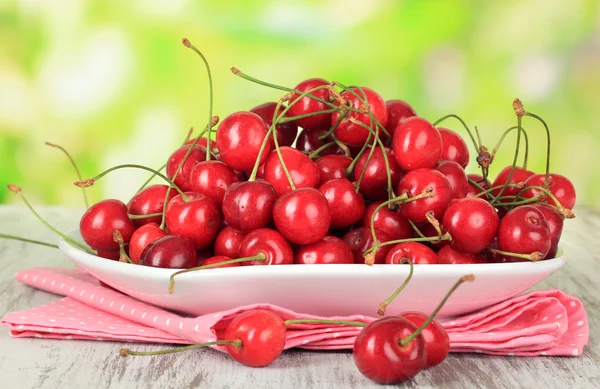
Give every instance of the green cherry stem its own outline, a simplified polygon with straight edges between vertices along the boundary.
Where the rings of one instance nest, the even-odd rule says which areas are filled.
[[[403,347],[407,345],[413,340],[432,322],[443,306],[449,298],[460,285],[465,282],[471,282],[475,280],[475,275],[469,274],[461,277],[453,286],[428,318],[417,330],[407,337],[402,339],[399,343]]]
[[[505,138],[508,134],[514,130],[518,129],[518,126],[513,126],[506,130],[503,134],[498,142],[494,148],[491,155],[493,159],[498,151]],[[527,168],[529,149],[529,144],[528,137],[527,133],[523,127],[521,127],[521,131],[524,137],[525,143],[525,152],[523,164],[523,169]]]
[[[454,118],[458,120],[463,126],[467,132],[471,139],[475,149],[476,153],[479,153],[480,149],[480,148],[472,132],[469,128],[465,121],[462,118],[455,114],[449,114],[445,116],[444,116],[432,124],[436,127],[444,121],[449,118]]]
[[[124,248],[125,244],[123,237],[120,231],[116,229],[113,232],[113,241],[119,245],[119,251],[120,255],[119,260],[121,262],[127,262],[133,264],[135,264],[134,263],[129,256]]]
[[[370,223],[370,227],[373,240],[375,245],[377,243],[377,239],[374,225],[376,216],[380,210],[389,205],[396,205],[408,199],[409,198],[407,193],[403,193],[403,194],[397,197],[383,202],[376,207],[371,217]]]
[[[87,252],[95,255],[97,253],[90,248],[76,240],[61,232],[52,226],[48,223],[37,213],[33,207],[29,202],[23,193],[22,189],[17,186],[12,184],[8,184],[7,187],[10,191],[17,194],[21,199],[26,206],[40,222],[42,222],[46,227],[69,243]]]
[[[322,114],[326,114],[333,113],[339,111],[339,108],[331,108],[333,109],[324,110],[305,114],[291,117],[285,117],[278,120],[278,124],[281,124],[301,119],[318,115]]]
[[[518,114],[516,108],[515,111],[517,114],[517,128],[518,130],[514,155],[512,164],[511,169],[507,178],[503,186],[495,197],[500,197],[503,193],[511,180],[517,165],[519,149],[520,148],[522,116]],[[488,187],[492,187],[489,184]]]
[[[40,241],[26,238],[17,236],[0,233],[0,238],[19,241],[40,245],[41,245],[53,248],[58,248],[58,245]]]
[[[558,210],[565,218],[570,219],[575,217],[571,210],[563,206],[553,193],[548,189],[541,186],[526,186],[514,197],[518,198],[521,197],[522,193],[526,191],[531,189],[535,189],[540,191],[546,196],[550,197],[554,201],[556,205],[554,208]]]
[[[496,190],[503,188],[506,185],[501,185],[493,187],[489,189],[486,189],[480,186],[475,182],[474,181],[474,185],[477,185],[482,191],[474,196],[475,197],[481,197],[485,195],[487,195]],[[510,188],[523,188],[526,186],[522,183],[518,183],[516,184],[509,184],[505,187]],[[472,179],[471,181],[468,181],[471,183]]]
[[[369,144],[371,140],[371,133],[370,133],[365,143],[362,147],[358,154],[356,156],[352,161],[348,168],[346,170],[346,175],[350,175],[353,173],[355,166],[366,150],[369,146]]]
[[[256,180],[256,178],[260,164],[261,159],[269,139],[271,135],[275,130],[275,126],[276,125],[272,124],[264,137],[252,171],[248,179],[251,182]],[[278,102],[276,108],[277,110],[281,107],[281,102]]]
[[[156,178],[156,174],[153,173],[141,186],[137,191],[136,194],[142,191],[151,181],[155,176]],[[155,171],[161,171],[166,168],[167,163],[166,165],[166,163],[164,164]]]
[[[75,161],[68,151],[63,147],[60,145],[56,144],[46,141],[45,143],[46,145],[51,147],[56,148],[62,151],[70,161],[74,169],[79,180],[82,180],[82,176],[78,167]],[[87,192],[82,187],[82,193],[84,201],[86,208],[89,208],[89,203],[87,195]]]
[[[184,351],[194,350],[195,349],[217,345],[231,345],[239,349],[242,347],[242,340],[237,339],[233,341],[213,341],[200,344],[196,344],[158,351],[145,352],[137,351],[133,351],[124,347],[120,351],[120,356],[124,357],[129,356],[149,356],[162,355],[176,353]]]
[[[427,238],[416,225],[413,221],[409,220],[408,221],[409,223],[417,235],[421,238]]]
[[[400,243],[413,242],[435,242],[444,241],[448,240],[448,241],[452,240],[452,236],[447,232],[442,235],[441,239],[439,236],[419,238],[413,238],[401,239],[383,242],[378,244],[378,248],[383,246],[392,245]],[[366,259],[370,259],[366,257],[376,250],[375,246],[374,246],[364,252],[362,256]],[[370,261],[365,261],[366,264],[369,264]]]
[[[139,219],[143,219],[155,217],[161,217],[164,215],[161,213],[155,213],[139,215],[133,214],[128,213],[128,217],[133,220]]]
[[[524,205],[528,204],[537,203],[541,202],[541,197],[539,196],[534,196],[533,198],[529,198],[524,200],[507,202],[503,202],[498,204],[498,205],[502,205],[503,207],[514,206]]]
[[[405,280],[400,287],[395,290],[394,293],[379,305],[377,313],[378,315],[382,316],[384,315],[388,305],[403,291],[410,281],[413,275],[414,267],[413,263],[410,259],[405,257],[400,260],[400,264],[409,264],[410,266],[409,273]]]
[[[550,131],[546,122],[539,116],[535,114],[527,112],[524,108],[522,103],[517,97],[513,102],[513,106],[516,113],[518,117],[526,116],[531,117],[541,122],[545,130],[547,138],[546,163],[546,176],[543,187],[550,187],[550,181],[549,177],[550,173],[550,164],[551,146],[551,142]]]
[[[497,254],[501,255],[514,257],[524,259],[526,259],[534,262],[543,259],[544,255],[540,252],[534,252],[530,254],[525,254],[513,253],[499,250],[495,249],[488,249],[488,251]]]
[[[308,155],[309,158],[312,159],[319,156],[319,153],[332,146],[336,145],[336,143],[335,141],[331,141],[331,142],[326,143],[320,147],[309,154]]]
[[[333,134],[335,130],[346,116],[347,114],[345,110],[340,110],[340,113],[338,118],[332,127],[327,131],[317,138],[320,140],[324,140],[331,136],[333,136]]]

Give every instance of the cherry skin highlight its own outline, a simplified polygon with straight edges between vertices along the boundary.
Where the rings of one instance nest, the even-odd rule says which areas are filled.
[[[508,212],[501,221],[498,233],[498,248],[503,251],[520,254],[531,254],[535,252],[541,253],[542,258],[546,256],[550,250],[551,246],[551,240],[550,229],[547,221],[543,214],[537,209],[528,205],[524,205],[515,208]],[[520,260],[516,257],[506,256],[507,260],[515,259]]]
[[[298,127],[295,123],[289,122],[278,123],[275,128],[278,144],[280,146],[291,146],[295,141],[298,131]],[[273,102],[267,102],[250,110],[250,112],[254,113],[261,117],[266,123],[267,127],[271,127],[277,103]],[[282,105],[277,116],[287,107]],[[290,117],[289,110],[284,116],[283,118]]]
[[[470,157],[467,144],[461,136],[452,130],[445,128],[437,128],[442,138],[442,153],[440,158],[443,160],[453,161],[462,166],[460,167],[466,168],[469,162]]]
[[[156,223],[148,223],[135,230],[129,243],[129,256],[134,263],[139,264],[143,250],[150,244],[167,235]]]
[[[226,256],[230,258],[239,258],[240,247],[243,240],[246,235],[240,231],[238,231],[229,226],[226,226],[220,231],[215,240],[214,245],[214,251],[215,255],[220,256]]]
[[[374,221],[374,227],[387,233],[391,239],[389,240],[406,239],[414,237],[414,232],[407,219],[405,219],[399,211],[392,211],[387,207],[383,207],[376,213]],[[369,205],[366,210],[362,219],[362,226],[370,229],[372,216],[376,208],[383,202],[376,202]]]
[[[323,184],[318,190],[325,196],[329,205],[331,216],[330,228],[344,228],[352,225],[360,220],[365,210],[365,202],[362,196],[356,193],[354,185],[348,180],[344,178],[337,178],[329,181]]]
[[[386,105],[388,113],[388,116],[386,128],[389,134],[392,136],[400,122],[409,117],[417,116],[417,114],[413,107],[406,102],[401,100],[394,99],[386,101]]]
[[[254,113],[248,112],[235,112],[224,119],[220,124],[217,130],[216,136],[216,140],[222,161],[231,169],[247,173],[251,172],[258,157],[259,152],[264,139],[268,131],[267,125],[262,118]],[[269,138],[265,149],[261,155],[260,164],[264,163],[268,154],[273,148],[273,140]]]
[[[286,239],[294,243],[303,245],[316,242],[324,237],[327,233],[329,229],[331,220],[331,214],[328,202],[324,195],[316,189],[312,188],[301,188],[283,195],[278,199],[273,207],[273,219],[277,228]]]
[[[238,182],[238,178],[235,172],[220,161],[211,160],[200,162],[194,166],[191,171],[189,180],[193,191],[204,195],[211,199],[219,208],[223,202],[223,198],[227,190],[233,183]]]
[[[555,196],[562,206],[568,209],[572,209],[574,207],[576,200],[576,194],[575,189],[571,181],[567,178],[558,174],[550,174],[550,185],[546,188]],[[545,174],[536,174],[529,177],[525,182],[525,186],[537,186],[544,187],[545,178]],[[526,198],[532,198],[540,194],[540,189],[529,189],[523,192],[522,196]],[[548,197],[546,202],[550,205],[557,205],[552,198]]]
[[[242,258],[254,256],[262,253],[267,258],[263,261],[250,261],[244,262],[241,264],[245,266],[256,265],[271,265],[292,264],[294,260],[294,255],[291,247],[282,234],[274,230],[265,228],[261,228],[250,232],[245,236],[240,246],[240,257]]]
[[[445,229],[453,237],[449,245],[458,252],[475,254],[480,252],[490,245],[496,236],[500,222],[498,215],[494,207],[484,200],[479,198],[463,198],[452,202],[446,211],[443,218],[443,225]]]
[[[167,229],[170,234],[182,236],[190,239],[195,245],[196,249],[200,250],[210,247],[219,230],[221,219],[219,210],[215,203],[207,197],[201,194],[193,192],[186,192],[185,195],[190,199],[186,203],[180,195],[175,196],[168,204],[166,210],[166,223]]]
[[[438,259],[436,253],[425,245],[417,242],[403,242],[393,246],[386,256],[385,261],[386,264],[401,264],[402,259],[408,258],[414,264],[438,264]]]
[[[277,198],[275,190],[271,184],[262,180],[250,181],[234,183],[226,192],[223,200],[222,209],[223,215],[228,225],[235,229],[243,232],[247,232],[267,226],[273,219],[273,207]]]
[[[425,342],[426,356],[426,360],[425,369],[438,365],[448,356],[450,349],[450,342],[448,334],[442,325],[438,321],[433,320],[424,328],[421,334]],[[428,319],[428,316],[420,312],[404,312],[398,316],[405,319],[419,327]]]
[[[167,177],[172,180],[183,159],[190,148],[192,149],[178,173],[174,181],[175,185],[183,191],[191,191],[192,189],[189,179],[190,173],[192,169],[196,164],[205,160],[206,156],[206,148],[196,145],[184,145],[171,154],[167,162],[166,169]]]
[[[366,142],[370,131],[353,122],[348,119],[352,118],[361,122],[368,126],[371,124],[371,128],[375,131],[376,127],[376,122],[370,123],[370,118],[368,114],[353,112],[349,112],[334,131],[334,134],[338,140],[347,145],[353,147],[360,147]],[[387,124],[388,116],[387,108],[384,100],[377,92],[367,87],[362,87],[364,94],[357,88],[353,87],[351,89],[369,105],[372,113],[379,121],[384,128]],[[344,100],[350,104],[354,109],[359,109],[362,104],[358,98],[348,91],[344,91],[341,95]],[[336,112],[331,115],[331,127],[335,124],[340,116],[339,112]],[[378,134],[382,135],[381,130]]]
[[[477,264],[488,263],[484,256],[478,253],[477,254],[461,253],[455,250],[450,246],[448,245],[443,247],[439,250],[437,254],[438,258],[438,263],[443,264]]]
[[[350,248],[354,256],[354,263],[359,264],[365,264],[364,252],[373,247],[374,243],[370,228],[361,227],[350,231],[344,235],[343,240]],[[375,255],[375,264],[383,264],[387,254],[391,248],[391,245],[386,245],[378,248]],[[392,240],[388,234],[381,230],[376,228],[374,232],[379,243],[383,243]]]
[[[145,188],[132,197],[127,207],[129,215],[145,215],[159,213],[163,212],[165,197],[170,186],[164,185],[153,185]],[[162,216],[157,216],[148,218],[134,219],[132,220],[137,229],[138,228],[146,224],[153,223],[160,224],[162,221]],[[177,195],[176,190],[172,189],[169,191],[169,195],[167,202]]]
[[[385,200],[389,198],[388,187],[387,169],[381,148],[377,147],[374,151],[370,161],[366,164],[369,152],[365,152],[359,159],[356,164],[354,171],[354,179],[358,182],[363,170],[366,170],[361,181],[360,190],[368,199],[377,201],[380,200]],[[391,176],[392,188],[396,187],[402,176],[402,172],[396,162],[392,152],[387,147],[385,149],[389,164],[389,171]]]
[[[427,212],[432,211],[436,219],[441,219],[452,199],[452,191],[448,180],[441,172],[431,169],[418,169],[409,172],[400,180],[397,191],[397,195],[401,195],[405,193],[410,197],[414,197],[423,194],[425,190],[433,190],[433,197],[420,199],[406,203],[401,206],[401,210],[402,214],[405,218],[414,222],[427,223]]]
[[[393,138],[392,146],[395,158],[398,164],[402,170],[406,171],[424,168],[431,168],[436,165],[442,154],[442,138],[438,129],[426,120],[420,117],[411,117],[402,121],[395,131]]]
[[[307,96],[301,99],[289,109],[288,113],[290,117],[299,116],[326,110],[330,107]],[[323,129],[329,127],[331,119],[331,114],[321,114],[296,120],[294,123],[308,131]],[[302,94],[310,90],[323,85],[329,85],[328,81],[318,78],[312,78],[303,81],[294,88]],[[325,101],[329,101],[329,90],[326,88],[311,92],[312,96],[317,97]],[[296,92],[290,100],[290,103],[295,101],[301,95]]]
[[[113,240],[113,231],[118,230],[123,237],[124,242],[129,242],[134,231],[135,227],[133,223],[129,218],[126,205],[121,201],[112,199],[108,199],[99,202],[91,206],[83,215],[80,221],[80,233],[84,241],[94,250],[108,252],[114,252],[119,250],[119,245]]]
[[[354,255],[344,241],[336,237],[330,236],[326,236],[319,241],[299,248],[294,259],[296,264],[354,264]]]
[[[448,180],[450,184],[453,199],[460,199],[466,197],[469,189],[469,185],[467,176],[463,168],[457,163],[452,161],[448,161],[442,160],[436,165],[435,169],[445,175]]]
[[[147,246],[142,253],[140,263],[145,266],[176,269],[185,269],[195,267],[197,263],[196,250],[193,242],[185,237],[176,235],[166,235]]]
[[[327,155],[320,158],[315,162],[320,175],[319,186],[320,186],[332,179],[345,178],[347,177],[346,170],[350,165],[353,160],[345,156],[339,155]]]
[[[310,158],[296,149],[289,147],[281,147],[280,150],[282,157],[296,188],[314,188],[318,186],[320,177],[318,168]],[[273,151],[269,155],[265,163],[264,174],[264,180],[272,184],[278,196],[281,196],[292,191],[289,181],[285,173],[277,152]]]

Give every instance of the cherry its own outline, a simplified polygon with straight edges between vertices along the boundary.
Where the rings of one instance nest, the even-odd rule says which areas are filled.
[[[355,112],[349,112],[341,121],[338,126],[334,131],[334,135],[343,143],[349,146],[355,147],[359,147],[366,143],[370,131],[351,121],[351,118],[361,122],[368,126],[372,124],[371,129],[377,128],[375,122],[372,123],[368,114]],[[362,87],[364,95],[357,87],[349,88],[362,98],[369,106],[372,113],[379,121],[384,128],[387,125],[388,115],[386,104],[382,97],[375,91],[367,87]],[[352,108],[359,109],[363,104],[356,96],[349,91],[345,91],[340,95]],[[331,126],[335,125],[339,118],[340,112],[334,112],[331,116]],[[341,104],[338,100],[337,105]]]
[[[387,207],[382,207],[375,216],[374,223],[374,227],[383,231],[392,239],[389,240],[406,239],[414,237],[414,232],[409,222],[404,218],[400,212],[391,210]],[[369,205],[366,210],[362,219],[362,226],[370,228],[372,216],[377,207],[383,203],[381,202],[376,202]]]
[[[273,220],[273,209],[277,196],[275,190],[271,184],[262,180],[250,181],[234,183],[226,192],[223,201],[222,210],[225,220],[230,227],[243,232],[247,232],[267,226]]]
[[[191,191],[192,187],[189,179],[192,168],[198,163],[205,160],[206,156],[206,149],[200,146],[184,145],[171,154],[166,165],[166,169],[167,177],[172,180],[182,161],[190,148],[192,149],[189,154],[178,173],[174,181],[175,185],[183,191]]]
[[[428,238],[435,237],[439,237],[440,235],[436,228],[432,224],[428,222],[429,223],[419,223],[417,226],[419,230],[424,236]],[[427,244],[431,245],[438,248],[446,246],[450,244],[450,240],[436,240],[432,241],[428,241]],[[439,225],[442,235],[447,232],[442,223]]]
[[[192,191],[205,195],[209,198],[220,208],[225,194],[227,190],[233,183],[238,182],[238,178],[235,172],[222,162],[213,160],[209,160],[200,162],[193,167],[190,173],[189,181],[191,184]]]
[[[330,180],[322,185],[319,190],[325,197],[329,205],[331,216],[330,228],[344,228],[352,225],[360,220],[365,210],[365,202],[361,195],[356,193],[355,186],[348,180],[344,178],[339,178]]]
[[[435,169],[445,175],[448,180],[450,184],[453,199],[460,199],[466,197],[469,189],[469,185],[467,176],[463,168],[457,163],[453,161],[442,160],[436,165]]]
[[[386,128],[391,137],[393,135],[396,129],[400,122],[409,117],[417,116],[416,112],[407,102],[400,100],[390,100],[386,101],[388,116]]]
[[[474,264],[487,263],[487,262],[484,256],[480,254],[461,253],[455,250],[450,246],[444,246],[439,250],[437,254],[438,258],[438,263],[443,264]]]
[[[465,198],[454,200],[447,209],[444,215],[442,223],[448,233],[452,236],[451,247],[459,252],[476,254],[484,250],[487,246],[491,244],[498,231],[498,227],[500,223],[498,215],[494,207],[484,200],[479,198]]]
[[[564,217],[555,209],[547,205],[543,204],[534,204],[532,206],[540,211],[544,216],[547,220],[550,232],[551,240],[550,250],[544,259],[550,259],[555,257],[558,251],[558,246],[562,233],[564,221]]]
[[[313,161],[300,151],[290,147],[281,147],[280,150],[282,157],[296,188],[317,187],[319,183],[319,170]],[[277,152],[273,151],[269,155],[265,162],[264,175],[264,179],[268,182],[272,184],[278,196],[281,196],[292,191],[289,181],[285,173]]]
[[[406,171],[424,168],[430,168],[436,165],[442,154],[442,138],[438,129],[426,120],[417,116],[408,118],[401,122],[394,133],[392,146],[395,158],[398,164],[402,170]]]
[[[376,147],[369,162],[365,167],[366,162],[368,158],[369,152],[365,152],[359,159],[356,164],[354,171],[354,177],[357,183],[364,169],[365,171],[360,186],[360,191],[368,198],[372,200],[384,200],[389,197],[387,171],[391,176],[391,180],[394,189],[396,187],[402,176],[400,168],[396,162],[392,152],[387,147],[385,150],[389,165],[389,170],[387,169],[381,148]]]
[[[518,166],[514,166],[514,171],[510,180],[508,178],[513,167],[508,165],[507,167],[503,168],[498,175],[491,185],[494,187],[505,185],[522,183],[526,181],[530,176],[534,175],[534,172],[524,169]],[[507,187],[502,191],[501,196],[515,196],[519,193],[521,189],[517,187]],[[497,197],[501,190],[502,189],[495,189],[491,191],[493,195]]]
[[[453,161],[459,164],[462,168],[466,168],[469,162],[470,157],[467,144],[461,136],[452,130],[445,128],[437,128],[442,138],[442,153],[440,158],[444,160]]]
[[[419,335],[406,345],[401,345],[401,340],[410,336],[419,328],[407,319],[392,316],[377,320],[371,323],[360,332],[355,341],[353,348],[353,354],[355,363],[360,372],[368,378],[380,384],[392,384],[407,381],[423,370],[426,364],[426,345],[423,336]]]
[[[438,264],[438,258],[435,252],[423,244],[416,242],[402,242],[404,243],[399,243],[392,247],[385,257],[385,264],[400,264],[403,259],[407,258],[414,264]]]
[[[112,199],[108,199],[99,202],[91,206],[83,215],[80,222],[80,233],[83,239],[91,248],[99,251],[112,252],[119,250],[119,246],[113,239],[113,233],[116,229],[122,234],[124,242],[129,242],[134,231],[135,227],[128,215],[126,205],[121,201]]]
[[[216,255],[208,258],[203,261],[202,260],[201,266],[204,266],[211,265],[231,260],[233,258],[226,256],[220,255]],[[241,266],[241,262],[235,262],[231,263],[228,263],[213,267],[214,268],[222,268],[237,267]]]
[[[298,127],[295,123],[289,122],[285,122],[283,123],[278,123],[275,128],[278,144],[280,146],[291,146],[295,141],[298,131]],[[269,128],[272,124],[272,123],[277,103],[273,102],[267,102],[250,110],[250,112],[254,113],[261,117]],[[285,106],[281,106],[277,116],[285,109]],[[289,111],[283,117],[290,117]]]
[[[221,219],[219,210],[215,203],[207,197],[199,193],[191,192],[184,192],[187,198],[185,201],[181,195],[177,195],[168,203],[165,216],[167,229],[170,234],[183,236],[190,239],[198,250],[204,249],[210,246],[219,230]]]
[[[305,96],[290,107],[288,113],[290,117],[305,115],[321,111],[328,110],[328,106],[307,96]],[[297,125],[308,131],[323,129],[329,127],[331,119],[331,113],[326,113],[295,120]],[[303,93],[320,86],[329,85],[328,81],[318,78],[312,78],[303,81],[294,88],[301,94],[295,93],[289,101],[294,102]],[[329,101],[329,92],[327,88],[322,88],[311,93],[312,96],[319,98],[325,101]]]
[[[170,186],[164,185],[154,185],[145,188],[132,197],[127,207],[129,215],[143,215],[154,214],[163,212],[165,197]],[[153,223],[160,224],[162,221],[162,216],[156,216],[145,218],[133,219],[134,225],[138,228],[146,224]],[[175,190],[171,189],[167,201],[170,201],[177,193]]]
[[[359,264],[365,264],[365,259],[362,253],[373,247],[374,243],[371,230],[370,228],[361,227],[350,231],[344,235],[343,240],[350,248],[354,256],[354,263]],[[391,245],[386,245],[378,248],[375,257],[375,264],[383,264],[387,254],[391,248]],[[388,234],[382,230],[376,228],[375,233],[378,243],[383,243],[392,240]]]
[[[414,222],[427,222],[426,212],[432,211],[435,218],[441,218],[446,210],[452,199],[452,191],[448,179],[441,173],[435,170],[423,168],[410,171],[400,180],[397,191],[400,196],[405,193],[410,197],[414,197],[422,194],[427,190],[432,190],[432,197],[415,200],[402,205],[401,210],[402,214],[405,218]]]
[[[144,225],[135,230],[129,243],[129,256],[134,263],[139,264],[143,250],[150,244],[167,235],[159,226],[158,224],[153,222]]]
[[[204,261],[213,256],[214,256],[214,253],[212,249],[208,248],[209,249],[201,250],[196,250],[197,257],[197,261],[196,266],[200,266],[202,265]]]
[[[277,199],[273,208],[273,218],[277,228],[285,238],[294,243],[299,244],[308,244],[316,242],[325,236],[330,226],[331,218],[331,214],[328,202],[324,195],[316,189],[312,188],[300,188],[284,195]]]
[[[567,178],[558,174],[549,174],[549,185],[545,187],[546,174],[536,174],[530,176],[525,182],[525,186],[539,186],[549,190],[557,199],[562,206],[570,210],[574,207],[576,200],[576,194],[575,189],[571,181]],[[522,196],[526,198],[532,198],[539,195],[541,191],[538,189],[533,188],[527,190],[522,193]],[[547,200],[549,205],[558,205],[550,196]]]
[[[483,176],[478,174],[468,174],[467,177],[469,179],[476,182],[479,185],[485,189],[489,189],[485,181]],[[468,185],[467,193],[466,197],[473,197],[482,192],[482,190],[469,182]],[[482,197],[489,198],[487,197],[489,196],[485,195]]]
[[[268,131],[267,125],[261,117],[254,113],[250,112],[235,112],[224,119],[220,124],[217,130],[216,141],[223,162],[232,169],[247,173],[251,172],[258,156],[264,139]],[[269,138],[264,152],[262,153],[259,165],[264,163],[267,157],[268,152],[273,149],[273,140]]]
[[[142,251],[140,263],[143,265],[154,267],[178,269],[185,269],[195,267],[197,262],[195,246],[191,240],[185,237],[176,235],[167,235],[150,244]]]
[[[250,310],[237,315],[229,324],[225,332],[224,338],[226,341],[242,343],[240,347],[230,344],[226,346],[227,351],[233,359],[247,366],[256,367],[263,367],[268,365],[277,359],[281,354],[285,346],[286,334],[286,327],[283,320],[276,314],[270,311],[262,310]]]
[[[249,257],[262,254],[267,258],[263,261],[252,261],[244,262],[243,265],[271,265],[292,264],[294,260],[294,255],[291,247],[282,234],[274,230],[265,228],[261,228],[250,232],[245,236],[240,246],[240,257]]]
[[[351,164],[353,160],[348,157],[340,155],[327,155],[320,158],[316,161],[316,165],[319,172],[320,179],[319,184],[321,186],[326,182],[333,179],[340,178],[347,178],[346,170]]]
[[[97,254],[97,256],[107,259],[114,260],[119,260],[120,258],[120,253],[119,251],[115,252],[108,252],[98,251]]]
[[[542,212],[533,206],[523,205],[512,209],[505,215],[500,224],[498,235],[498,244],[499,250],[506,252],[528,255],[537,254],[533,255],[533,259],[542,259],[550,252],[551,240],[550,229],[547,221]],[[508,260],[519,258],[513,256],[506,256]]]
[[[245,234],[231,227],[227,226],[221,230],[217,236],[214,243],[214,251],[215,255],[220,256],[226,256],[230,258],[236,258],[240,257],[239,254],[241,242],[244,240]]]
[[[295,258],[295,264],[354,264],[354,255],[346,243],[342,240],[336,237],[330,236],[326,236],[315,243],[303,246],[297,251]]]
[[[328,130],[324,129],[322,130],[302,130],[298,136],[296,143],[296,149],[302,152],[310,154],[333,140],[329,137],[324,140],[318,139],[325,134]],[[320,156],[335,155],[335,154],[344,155],[344,150],[334,143],[318,152]]]
[[[450,343],[448,334],[442,325],[438,321],[433,320],[422,330],[421,335],[425,341],[426,357],[425,369],[438,365],[448,356],[450,349]],[[428,319],[428,316],[420,312],[404,312],[398,316],[409,321],[416,326],[419,327]]]

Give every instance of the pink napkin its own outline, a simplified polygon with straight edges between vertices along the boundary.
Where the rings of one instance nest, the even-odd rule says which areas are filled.
[[[228,311],[216,312],[198,317],[186,317],[146,304],[112,289],[101,286],[99,281],[80,269],[36,268],[17,273],[16,279],[30,286],[67,297],[46,305],[7,314],[0,323],[10,329],[11,336],[62,339],[102,340],[180,344],[193,344],[221,339],[227,325],[237,314],[250,309],[264,309],[274,311],[285,320],[296,318],[321,318],[316,316],[293,312],[277,306],[262,304],[239,307]],[[473,352],[502,355],[535,356],[539,355],[568,356],[581,355],[589,337],[589,327],[586,313],[581,301],[558,290],[548,290],[524,294],[483,310],[442,323],[449,333],[452,352]],[[315,350],[352,349],[355,338],[361,329],[357,327],[305,324],[289,326],[286,348],[298,347]],[[370,322],[377,318],[355,315],[346,317],[327,317],[331,319]],[[224,352],[221,346],[214,347]]]

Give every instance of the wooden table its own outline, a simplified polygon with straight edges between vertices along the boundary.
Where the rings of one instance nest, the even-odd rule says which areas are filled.
[[[12,339],[5,328],[0,328],[0,389],[23,388],[193,388],[197,387],[238,388],[379,388],[362,376],[355,367],[351,353],[288,351],[269,368],[255,369],[244,367],[218,352],[209,350],[153,357],[123,359],[118,354],[122,343],[31,339]],[[539,285],[539,289],[558,288],[583,300],[589,316],[591,329],[590,343],[580,358],[545,357],[529,358],[488,356],[476,354],[453,354],[441,365],[423,372],[404,387],[477,388],[600,388],[600,324],[598,315],[600,303],[600,214],[590,209],[576,209],[577,219],[567,222],[562,245],[569,259],[563,269]],[[59,250],[7,240],[0,240],[0,315],[40,305],[56,300],[57,296],[27,287],[15,281],[13,277],[17,271],[36,266],[74,266]],[[0,206],[0,232],[22,235],[46,241],[56,241],[55,237],[30,215],[25,208],[13,206]],[[40,212],[51,223],[63,231],[70,231],[77,227],[82,210],[61,208],[41,208]],[[155,344],[136,347],[147,350],[158,349]]]

